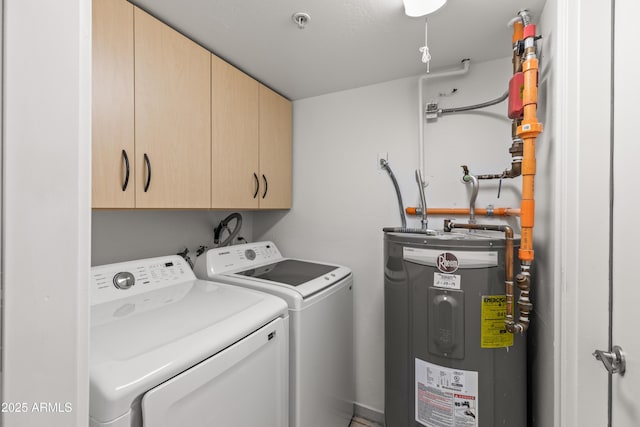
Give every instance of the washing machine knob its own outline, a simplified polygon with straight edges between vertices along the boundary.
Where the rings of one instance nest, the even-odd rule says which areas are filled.
[[[133,274],[129,272],[118,272],[113,278],[113,283],[116,288],[124,290],[128,289],[135,284],[135,278]]]
[[[245,255],[248,260],[253,261],[256,257],[256,252],[252,249],[248,249],[245,251]]]

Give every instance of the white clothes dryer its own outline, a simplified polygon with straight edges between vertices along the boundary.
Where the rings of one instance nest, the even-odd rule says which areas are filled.
[[[251,427],[258,426],[285,427],[288,423],[288,318],[286,302],[275,296],[210,281],[197,280],[188,264],[178,255],[93,267],[91,279],[90,374],[90,427],[127,427],[226,426]]]
[[[193,269],[198,277],[228,283],[269,293],[282,298],[288,303],[290,319],[290,427],[348,427],[353,414],[354,392],[353,342],[353,282],[351,269],[343,266],[284,257],[273,243],[266,241],[212,249],[197,258]]]

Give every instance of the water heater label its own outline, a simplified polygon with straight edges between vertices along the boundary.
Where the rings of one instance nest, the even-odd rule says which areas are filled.
[[[507,331],[505,326],[506,308],[506,295],[482,295],[481,320],[481,348],[500,348],[513,346],[514,342],[514,338],[513,334]]]
[[[422,425],[429,427],[478,427],[478,372],[447,368],[415,358],[415,420]]]
[[[433,283],[434,287],[444,288],[451,289],[461,289],[461,275],[437,273],[437,271],[434,275],[434,279]]]
[[[442,249],[403,247],[403,259],[410,262],[437,268],[440,272],[449,274],[461,269],[467,269],[488,268],[498,266],[498,251],[460,251],[456,250],[455,252],[443,251]]]

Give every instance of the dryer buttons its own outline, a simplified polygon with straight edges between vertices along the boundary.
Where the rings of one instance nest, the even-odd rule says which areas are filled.
[[[248,249],[245,251],[245,255],[248,260],[253,261],[256,257],[256,252],[252,249]]]

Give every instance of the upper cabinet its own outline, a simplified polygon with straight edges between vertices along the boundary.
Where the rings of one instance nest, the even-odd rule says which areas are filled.
[[[276,93],[217,57],[213,54],[212,59],[212,208],[252,209],[283,209],[291,207],[292,133],[292,120],[291,103]]]
[[[153,17],[124,0],[93,0],[93,208],[146,208],[285,209],[291,207],[292,133],[292,103]]]
[[[253,79],[212,54],[211,92],[212,106],[212,148],[211,152],[212,176],[212,208],[255,209],[259,207],[260,170],[259,165],[259,83]]]
[[[292,179],[292,109],[291,102],[264,86],[260,84],[259,105],[260,178],[262,186],[260,190],[260,208],[269,209],[285,209],[291,207]]]
[[[210,208],[211,163],[210,64],[210,53],[200,46],[143,11],[135,8],[135,139],[137,170],[136,183],[136,208]]]
[[[135,207],[134,144],[134,58],[133,29],[134,7],[125,0],[93,0],[93,44],[92,67],[93,80],[92,117],[92,205],[96,208],[131,208]]]

